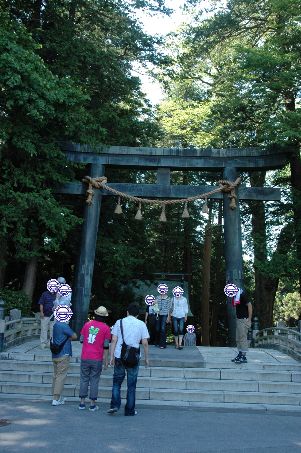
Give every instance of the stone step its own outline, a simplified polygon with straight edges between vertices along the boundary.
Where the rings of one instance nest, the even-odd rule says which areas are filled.
[[[252,363],[249,359],[247,364],[232,364],[231,360],[227,361],[218,360],[211,362],[206,362],[206,369],[232,369],[236,368],[237,370],[258,371],[272,371],[270,372],[277,371],[275,372],[282,371],[292,371],[301,372],[301,365],[297,364],[273,363]]]
[[[285,393],[292,394],[301,393],[301,383],[287,382],[269,382],[236,380],[196,379],[161,377],[140,376],[137,383],[137,387],[142,388],[150,388],[192,390],[224,391],[241,392]],[[52,384],[52,372],[42,373],[38,372],[0,371],[0,382],[7,382],[20,384],[21,383],[27,383]],[[66,379],[66,384],[79,386],[80,378],[78,373],[69,372]],[[102,374],[100,381],[100,386],[112,388],[112,373],[108,374]]]
[[[208,360],[201,366],[196,366],[192,363],[190,368],[192,371],[196,369],[216,370],[251,371],[255,371],[280,372],[293,372],[293,371],[301,373],[301,364],[296,362],[288,363],[272,363],[258,362],[249,360],[247,364],[232,364],[231,359],[226,358],[222,360],[219,358],[216,360]],[[36,363],[52,364],[50,355],[46,354],[14,353],[0,353],[0,368],[2,368],[2,362],[19,362],[23,363],[26,362],[30,365]],[[172,361],[171,363],[156,361],[154,359],[153,364],[150,360],[150,366],[161,368],[165,367],[182,370],[183,368],[188,369],[184,362],[180,361]],[[71,357],[71,364],[78,365],[80,364],[80,357]],[[142,359],[142,368],[144,364]]]
[[[249,411],[260,412],[274,412],[283,414],[288,412],[291,414],[301,414],[301,406],[280,404],[263,404],[241,403],[219,403],[203,402],[172,400],[174,401],[150,400],[144,400],[136,399],[136,408],[153,406],[166,407],[187,407],[213,410],[251,412]],[[19,394],[11,394],[2,394],[0,399],[16,399],[26,401],[46,401],[50,403],[52,400],[52,396],[46,395],[48,396],[36,394],[29,395]],[[100,412],[106,412],[109,407],[110,402],[110,398],[103,398],[99,397],[97,401],[100,407]],[[77,410],[79,399],[78,397],[69,396],[65,404],[68,405],[73,405],[75,410]],[[121,412],[123,409],[122,405]]]
[[[185,403],[219,403],[260,404],[269,404],[297,406],[301,406],[301,394],[295,394],[272,393],[252,392],[240,392],[218,391],[191,390],[151,388],[145,388],[137,387],[136,392],[136,396],[137,400],[146,401],[160,401],[171,402],[175,401]],[[51,397],[52,386],[50,384],[22,383],[22,384],[7,382],[0,383],[0,392],[6,395],[12,394],[37,396],[40,395]],[[64,396],[78,399],[78,385],[65,384],[64,389]],[[101,398],[110,399],[111,395],[111,387],[102,387],[99,388]],[[126,389],[124,386],[121,390],[122,399],[126,397]]]
[[[272,371],[253,369],[246,369],[243,367],[237,367],[233,365],[231,368],[214,369],[202,368],[182,368],[153,367],[146,368],[142,365],[139,370],[139,376],[163,377],[167,377],[171,376],[175,378],[198,379],[231,380],[254,381],[283,382],[301,382],[301,371]],[[53,369],[53,365],[51,361],[45,362],[34,362],[14,360],[0,360],[0,371],[16,371],[29,372],[52,373]],[[80,363],[70,363],[70,373],[79,373]],[[112,367],[107,370],[103,370],[103,375],[107,374],[112,375]]]

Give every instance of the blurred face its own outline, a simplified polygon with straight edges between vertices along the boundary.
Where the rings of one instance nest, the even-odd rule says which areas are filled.
[[[178,286],[173,289],[173,293],[174,297],[179,298],[183,295],[184,291],[181,287]]]
[[[150,306],[154,304],[156,300],[154,296],[152,295],[148,295],[145,297],[145,301],[146,305]]]
[[[165,284],[159,284],[157,288],[157,290],[161,296],[167,295],[168,291],[168,286]]]

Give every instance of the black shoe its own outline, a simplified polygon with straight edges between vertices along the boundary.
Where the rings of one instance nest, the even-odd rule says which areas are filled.
[[[240,363],[244,364],[242,363],[248,363],[246,356],[241,356],[240,361]]]
[[[234,363],[239,363],[240,358],[242,357],[242,353],[240,351],[237,356],[233,359],[231,361]]]
[[[118,412],[118,409],[116,408],[111,408],[106,412],[109,414],[114,414]]]

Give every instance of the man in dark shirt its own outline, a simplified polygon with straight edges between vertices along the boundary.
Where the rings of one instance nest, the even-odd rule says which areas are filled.
[[[244,291],[240,289],[240,302],[236,306],[236,339],[238,355],[231,361],[238,364],[247,363],[246,355],[248,350],[248,338],[247,340],[248,331],[251,326],[252,312],[252,304],[248,300]]]
[[[54,279],[52,279],[47,282],[47,291],[43,292],[39,300],[40,311],[41,325],[40,342],[43,349],[48,346],[48,329],[50,333],[50,338],[52,337],[53,325],[53,308],[56,297],[57,290],[60,284]]]

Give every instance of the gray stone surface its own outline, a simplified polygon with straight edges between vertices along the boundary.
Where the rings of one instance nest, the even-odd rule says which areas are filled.
[[[281,412],[272,414],[253,411],[238,411],[234,405],[232,409],[218,412],[214,407],[210,409],[177,407],[150,407],[138,406],[138,415],[134,417],[124,417],[122,410],[112,417],[106,414],[107,405],[101,404],[99,412],[79,411],[76,404],[67,402],[64,406],[52,407],[49,402],[41,401],[17,400],[12,401],[4,400],[0,407],[0,419],[7,419],[11,424],[0,427],[0,445],[1,453],[17,453],[21,452],[36,453],[42,451],[46,453],[75,453],[83,451],[88,452],[117,453],[210,453],[296,453],[301,451],[300,414]]]

